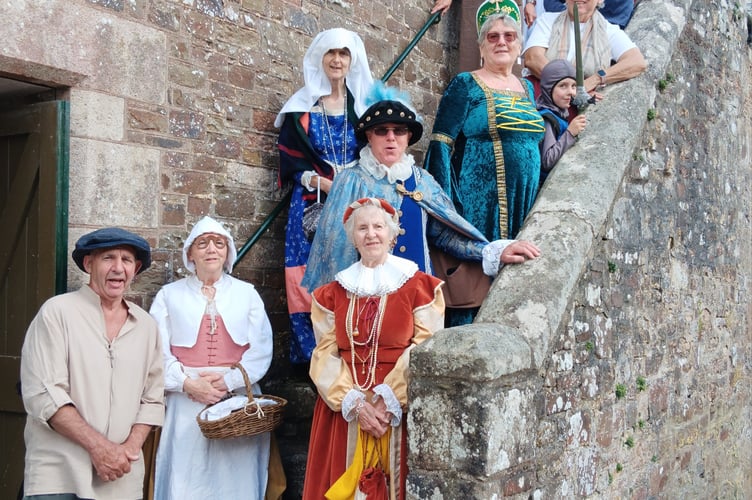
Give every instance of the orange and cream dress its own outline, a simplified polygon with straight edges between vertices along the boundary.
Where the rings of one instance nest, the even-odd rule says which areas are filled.
[[[314,411],[303,498],[321,500],[328,489],[339,479],[352,461],[358,433],[355,407],[364,398],[382,397],[393,415],[389,452],[390,498],[403,498],[406,474],[406,421],[403,417],[407,409],[407,372],[410,350],[433,335],[437,329],[443,328],[444,314],[444,301],[441,289],[442,281],[418,270],[413,262],[389,254],[385,263],[375,268],[367,268],[358,262],[336,275],[334,281],[315,290],[313,294],[312,320],[318,343],[311,359],[310,374],[319,394]]]

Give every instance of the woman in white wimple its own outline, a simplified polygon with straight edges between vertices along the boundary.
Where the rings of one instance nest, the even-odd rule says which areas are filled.
[[[159,325],[165,366],[166,413],[156,458],[155,499],[166,500],[210,498],[225,499],[246,498],[263,499],[267,488],[270,447],[270,433],[225,439],[208,439],[204,437],[195,418],[207,405],[216,403],[231,392],[246,394],[245,384],[241,371],[229,367],[239,362],[248,374],[255,394],[261,393],[257,383],[266,373],[271,363],[273,343],[271,327],[262,300],[252,285],[229,275],[237,254],[231,234],[218,221],[205,216],[194,227],[184,244],[183,263],[193,275],[164,286],[157,295],[150,311]]]
[[[366,108],[363,101],[372,83],[372,78],[363,43],[356,33],[340,28],[335,28],[318,33],[305,55],[303,63],[305,86],[297,91],[285,104],[275,120],[275,126],[281,127],[278,143],[280,157],[279,184],[292,183],[292,195],[286,228],[285,263],[286,290],[291,330],[290,360],[294,363],[308,363],[315,344],[310,318],[311,296],[300,284],[308,260],[311,244],[303,228],[304,210],[318,201],[325,202],[335,175],[356,162],[362,144],[356,138],[354,128],[358,118]]]

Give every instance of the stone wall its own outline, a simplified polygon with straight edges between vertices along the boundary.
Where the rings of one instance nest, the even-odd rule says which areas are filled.
[[[545,186],[520,237],[539,242],[544,256],[533,262],[502,271],[474,325],[443,331],[412,352],[409,491],[412,498],[660,498],[747,498],[752,490],[750,467],[752,463],[752,341],[750,286],[752,259],[750,137],[750,54],[746,13],[737,4],[725,2],[641,0],[628,31],[650,61],[647,73],[631,82],[606,88],[604,101],[588,110],[589,126],[576,146],[562,159]]]

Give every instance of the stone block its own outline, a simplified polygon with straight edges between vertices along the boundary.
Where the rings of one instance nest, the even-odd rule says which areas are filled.
[[[198,89],[204,86],[207,80],[207,76],[204,70],[192,65],[177,61],[173,61],[169,63],[169,77],[171,85],[175,84],[194,89]]]
[[[216,156],[229,159],[239,159],[242,147],[240,138],[235,136],[212,134],[208,134],[207,152]]]
[[[155,228],[159,226],[159,151],[155,149],[101,142],[88,139],[71,138],[70,147],[71,162],[70,171],[70,199],[77,201],[70,207],[69,218],[70,223],[87,225],[94,224],[98,226],[108,225],[132,227]]]
[[[73,9],[68,2],[21,2],[5,2],[2,7],[3,18],[15,20],[0,27],[0,35],[4,41],[2,52],[4,56],[25,61],[33,61],[38,65],[46,66],[48,70],[38,76],[42,81],[53,82],[64,85],[72,85],[72,81],[64,81],[66,72],[86,76],[85,87],[92,90],[105,91],[113,95],[135,98],[150,102],[162,102],[164,94],[165,77],[163,53],[164,36],[160,31],[124,18],[118,9],[109,12],[79,1]],[[150,75],[150,78],[131,78],[130,75]],[[48,29],[33,29],[37,26],[44,26]],[[4,70],[8,71],[11,67],[4,65]],[[152,57],[141,57],[148,53]]]
[[[178,171],[173,173],[169,187],[169,191],[177,193],[192,195],[206,195],[209,187],[213,185],[215,181],[213,174],[205,172],[193,171]]]
[[[468,325],[439,331],[430,339],[413,350],[411,354],[411,371],[415,377],[443,377],[479,381],[488,381],[531,368],[530,350],[526,342],[514,331],[489,323],[475,323],[472,327]]]
[[[172,111],[169,117],[169,133],[175,136],[192,139],[202,139],[205,133],[204,116],[199,113],[187,111]]]
[[[204,215],[208,215],[210,212],[212,201],[210,197],[203,195],[205,196],[189,196],[187,206],[187,213],[194,217],[199,218]]]
[[[578,401],[577,391],[562,391],[560,392],[546,392],[545,403],[546,414],[549,415],[570,410],[575,407]]]
[[[164,196],[161,205],[161,216],[160,221],[161,225],[174,226],[185,226],[185,200],[183,196]]]
[[[128,112],[128,124],[130,128],[134,129],[164,133],[167,133],[167,125],[168,121],[166,116],[166,112],[163,108],[155,110],[146,110],[129,107]]]
[[[166,168],[173,168],[184,169],[191,165],[193,161],[193,156],[179,151],[166,151],[162,156],[162,165]]]
[[[231,217],[248,209],[254,205],[254,192],[245,187],[238,187],[220,186],[215,193],[215,208],[217,215],[224,217]]]
[[[180,27],[180,10],[178,6],[167,2],[157,1],[151,3],[148,14],[148,20],[158,28],[165,29],[176,33]]]
[[[70,100],[70,131],[73,136],[115,141],[121,141],[124,135],[125,119],[125,99],[108,94],[80,89],[72,89]]]
[[[452,386],[440,382],[432,389],[411,386],[411,404],[408,419],[409,445],[412,457],[420,461],[421,467],[427,470],[449,469],[474,475],[489,476],[510,468],[531,458],[533,436],[525,431],[535,420],[534,393],[517,389],[505,390],[487,383],[483,390],[470,394],[467,385],[456,383]],[[442,408],[450,408],[450,419],[437,418],[443,414]],[[412,429],[421,429],[417,435]]]

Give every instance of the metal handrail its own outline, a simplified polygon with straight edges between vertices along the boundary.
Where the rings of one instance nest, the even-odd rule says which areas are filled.
[[[265,219],[259,227],[249,238],[243,246],[238,251],[237,257],[232,267],[237,265],[259,239],[285,207],[289,204],[292,193],[291,189],[280,201]],[[433,24],[438,24],[441,19],[441,12],[437,11],[429,17],[423,26],[411,41],[400,54],[392,65],[387,70],[381,79],[382,83],[388,80]]]
[[[428,18],[426,22],[413,39],[401,53],[392,65],[380,79],[385,83],[392,75],[419,41],[433,24],[438,24],[441,19],[441,12],[437,11]]]

